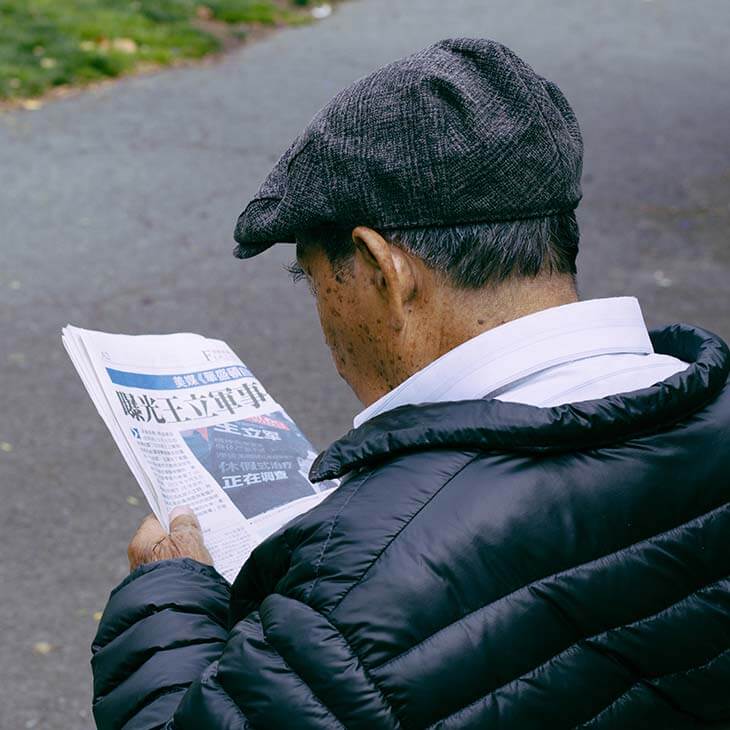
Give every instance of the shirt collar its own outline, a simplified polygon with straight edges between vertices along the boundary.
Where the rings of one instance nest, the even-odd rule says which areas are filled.
[[[476,336],[444,354],[359,413],[354,419],[355,428],[379,414],[407,404],[462,400],[486,397],[510,384],[548,368],[588,357],[616,353],[651,354],[653,349],[638,300],[632,296],[581,301],[547,309],[506,323]]]

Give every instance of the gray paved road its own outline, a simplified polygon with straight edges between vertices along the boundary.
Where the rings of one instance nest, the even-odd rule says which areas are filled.
[[[699,323],[730,338],[729,246],[730,212],[730,88],[728,84],[730,7],[726,0],[610,0],[450,0],[354,0],[318,26],[282,32],[213,64],[133,79],[28,113],[0,114],[0,372],[2,405],[0,465],[2,520],[0,531],[0,728],[90,728],[88,646],[95,629],[93,613],[103,607],[109,589],[125,574],[125,543],[145,510],[126,501],[139,493],[60,347],[59,330],[66,322],[121,332],[198,331],[226,339],[266,382],[320,447],[346,428],[357,405],[330,365],[305,288],[293,288],[280,268],[290,252],[278,250],[245,265],[230,258],[232,221],[291,137],[336,90],[375,66],[449,35],[487,35],[507,43],[562,86],[582,120],[587,148],[583,227],[582,288],[585,296],[637,293],[652,324],[678,319]],[[46,641],[55,647],[46,656],[33,653],[33,643]]]

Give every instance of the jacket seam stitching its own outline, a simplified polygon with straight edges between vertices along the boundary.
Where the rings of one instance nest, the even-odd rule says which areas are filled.
[[[728,576],[724,576],[711,584],[698,589],[656,612],[647,616],[642,617],[628,624],[613,627],[594,635],[582,638],[572,644],[540,664],[525,672],[506,683],[489,691],[467,704],[428,726],[425,730],[431,730],[439,724],[448,720],[481,703],[486,699],[505,688],[528,677],[563,655],[576,650],[582,644],[593,642],[619,630],[637,626],[656,619],[662,614],[672,609],[677,605],[718,584],[728,579]],[[647,679],[657,680],[675,674],[655,676]],[[705,664],[692,668],[694,669],[701,668]]]
[[[307,681],[295,670],[291,666],[289,663],[271,640],[263,623],[263,616],[261,623],[263,637],[266,643],[281,661],[289,672],[297,678],[301,684],[305,686],[316,701],[326,712],[334,718],[342,730],[346,730],[345,726],[342,722],[317,694]]]
[[[319,579],[321,567],[324,561],[326,551],[331,541],[337,521],[351,500],[370,479],[375,472],[371,471],[366,478],[354,487],[341,506],[333,518],[326,538],[315,566],[315,573],[310,587],[305,600],[309,601]]]
[[[208,619],[217,628],[226,633],[228,632],[228,627],[222,624],[214,617],[209,613],[197,606],[192,607],[188,610],[180,607],[174,603],[168,603],[157,606],[151,613],[145,613],[132,623],[124,626],[124,628],[108,642],[103,645],[92,644],[92,656],[91,660],[92,666],[97,659],[98,655],[104,652],[117,640],[136,627],[141,625],[145,621],[152,618],[166,613],[189,617],[202,617]]]
[[[179,682],[160,689],[156,692],[151,693],[151,700],[149,695],[141,702],[136,705],[130,714],[123,716],[123,723],[118,727],[122,728],[137,717],[141,713],[145,711],[152,703],[165,696],[182,691],[185,693],[192,682]],[[92,710],[96,710],[97,705],[97,701],[93,701]]]
[[[142,660],[134,668],[125,666],[124,673],[128,676],[140,669],[152,658],[162,652],[175,650],[192,646],[205,646],[211,644],[220,644],[225,646],[227,639],[217,638],[189,639],[186,638],[182,644],[178,645],[167,646],[163,648],[158,647],[154,647],[145,652],[140,653]],[[112,675],[108,681],[114,683],[114,686],[101,693],[94,695],[94,703],[103,700],[114,692],[124,679],[117,676]],[[96,658],[96,654],[92,659],[91,663],[93,668]]]
[[[126,620],[120,624],[112,637],[102,644],[97,642],[96,637],[91,645],[92,658],[107,647],[114,641],[122,636],[133,627],[146,620],[167,611],[171,611],[174,613],[206,617],[210,622],[224,630],[228,630],[227,623],[219,621],[216,615],[204,605],[181,606],[173,600],[152,606],[147,606],[145,610],[133,616],[133,620]]]
[[[695,517],[688,521],[675,526],[663,532],[638,541],[613,552],[604,554],[586,562],[566,568],[565,570],[543,576],[529,583],[501,596],[490,602],[482,605],[469,612],[426,637],[403,652],[371,668],[375,671],[383,669],[405,658],[426,644],[431,642],[435,637],[469,618],[502,601],[551,579],[566,576],[580,569],[596,564],[609,558],[614,558],[634,550],[640,546],[666,537],[672,533],[685,527],[691,523],[706,517],[712,518],[729,507],[729,502]],[[602,634],[600,633],[593,636],[583,637],[583,640],[592,639]],[[683,600],[694,594],[692,593],[678,600]],[[697,592],[709,586],[704,586],[694,591]]]
[[[342,630],[332,619],[317,608],[307,603],[302,602],[295,598],[290,599],[295,600],[304,605],[317,614],[330,626],[335,630],[349,650],[354,658],[358,661],[363,670],[364,675],[381,697],[383,703],[395,720],[396,727],[400,727],[401,723],[394,708],[388,698],[385,692],[381,687],[377,680],[372,676],[367,666],[360,655],[355,650]]]
[[[350,585],[331,610],[330,615],[334,614],[342,603],[352,590],[363,582],[371,570],[383,555],[393,543],[401,534],[442,491],[465,469],[477,459],[481,457],[481,453],[470,458],[451,475],[416,511],[398,530],[381,549],[366,568],[357,581]]]
[[[684,676],[704,669],[721,657],[730,653],[730,649],[724,649],[701,664],[687,669],[656,676],[649,678],[642,678],[634,682],[623,692],[617,696],[607,705],[591,718],[573,727],[573,730],[580,730],[583,728],[588,728],[593,724],[605,713],[616,705],[639,685],[653,685],[654,681],[665,679]],[[693,719],[698,719],[693,716]]]
[[[197,682],[202,688],[206,683],[211,687],[214,683],[213,691],[217,687],[221,694],[239,717],[242,723],[241,730],[253,730],[253,727],[241,708],[218,679],[218,673],[219,659],[209,665],[203,672],[200,677],[191,684],[191,688]],[[162,730],[176,730],[174,713]]]

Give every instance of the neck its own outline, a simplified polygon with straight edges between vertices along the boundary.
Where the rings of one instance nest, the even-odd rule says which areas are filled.
[[[430,287],[421,294],[424,305],[419,315],[406,322],[394,350],[386,360],[392,367],[380,372],[376,381],[368,387],[354,388],[364,405],[369,405],[387,392],[449,351],[484,332],[521,317],[553,307],[578,301],[574,279],[567,275],[548,276],[540,275],[533,278],[524,278],[474,290],[455,289],[443,284]]]
[[[482,333],[513,320],[553,307],[576,302],[578,298],[574,280],[571,276],[564,275],[552,276],[542,275],[534,278],[524,278],[477,290],[466,290],[452,291],[444,300],[449,306],[440,306],[440,329],[437,349],[430,354],[431,361],[468,340]]]

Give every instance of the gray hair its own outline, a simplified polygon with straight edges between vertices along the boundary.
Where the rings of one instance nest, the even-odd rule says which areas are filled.
[[[555,215],[508,222],[467,224],[451,226],[380,230],[381,235],[388,241],[422,260],[429,268],[442,274],[457,288],[476,289],[514,277],[534,277],[542,272],[575,275],[579,238],[579,230],[574,211]],[[307,233],[297,240],[304,245],[315,244],[322,248],[338,274],[346,271],[355,250],[348,231],[328,230]]]

